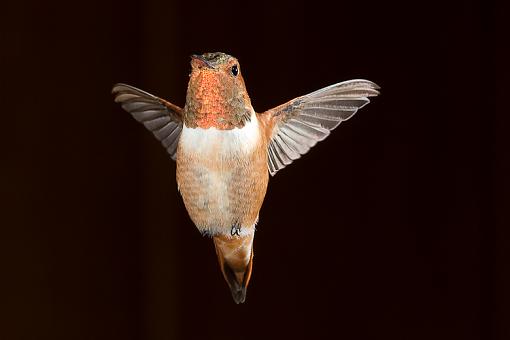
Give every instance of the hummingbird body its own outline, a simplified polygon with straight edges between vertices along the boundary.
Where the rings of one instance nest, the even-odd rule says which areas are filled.
[[[178,186],[191,219],[202,233],[211,235],[226,234],[230,235],[234,225],[240,228],[242,233],[253,231],[265,195],[268,182],[267,161],[267,147],[257,116],[253,111],[250,120],[241,128],[222,130],[212,127],[205,129],[200,127],[190,128],[184,125],[177,151],[177,167],[176,174]]]
[[[192,56],[191,71],[185,105],[183,109],[165,100],[125,84],[116,84],[113,89],[116,101],[136,119],[147,127],[163,145],[177,164],[176,173],[177,184],[190,218],[201,233],[212,236],[221,270],[236,303],[244,303],[253,265],[253,243],[255,228],[268,185],[269,177],[305,153],[318,142],[322,140],[343,121],[348,119],[360,108],[369,102],[368,97],[378,95],[377,84],[364,80],[354,80],[335,84],[290,101],[275,108],[259,114],[253,108],[240,72],[237,59],[224,53],[208,53]]]

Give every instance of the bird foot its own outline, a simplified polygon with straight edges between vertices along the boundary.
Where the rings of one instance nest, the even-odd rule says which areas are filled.
[[[233,225],[235,226],[232,226],[231,232],[231,236],[238,235],[236,236],[240,236],[241,230],[241,226],[237,225]]]

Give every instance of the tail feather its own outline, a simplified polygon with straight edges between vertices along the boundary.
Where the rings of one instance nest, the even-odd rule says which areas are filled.
[[[233,299],[237,304],[245,302],[247,287],[251,276],[253,260],[253,234],[245,236],[233,236],[233,237],[221,235],[214,236],[213,238],[218,259],[223,275],[231,291]]]

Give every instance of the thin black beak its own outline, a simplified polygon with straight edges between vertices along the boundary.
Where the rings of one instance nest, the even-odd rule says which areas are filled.
[[[209,62],[209,61],[205,59],[202,55],[198,55],[194,54],[190,56],[192,57],[191,58],[195,60],[199,60],[201,62],[206,66],[209,68],[213,68],[213,67]]]

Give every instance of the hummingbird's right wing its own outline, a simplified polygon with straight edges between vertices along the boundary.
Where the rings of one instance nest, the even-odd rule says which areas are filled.
[[[368,98],[379,94],[377,85],[367,80],[358,79],[338,83],[321,89],[304,96],[296,98],[284,104],[263,113],[260,118],[269,127],[268,165],[271,176],[305,153],[318,142],[324,140],[341,122],[350,118],[361,108],[370,102]]]
[[[162,144],[166,148],[172,159],[176,159],[177,146],[183,123],[182,116],[182,108],[179,107],[165,100],[152,95],[146,92],[126,84],[119,83],[113,86],[112,92],[115,97],[115,102],[120,103],[123,109],[130,113],[136,120],[144,125],[149,131],[153,132],[154,135]]]

